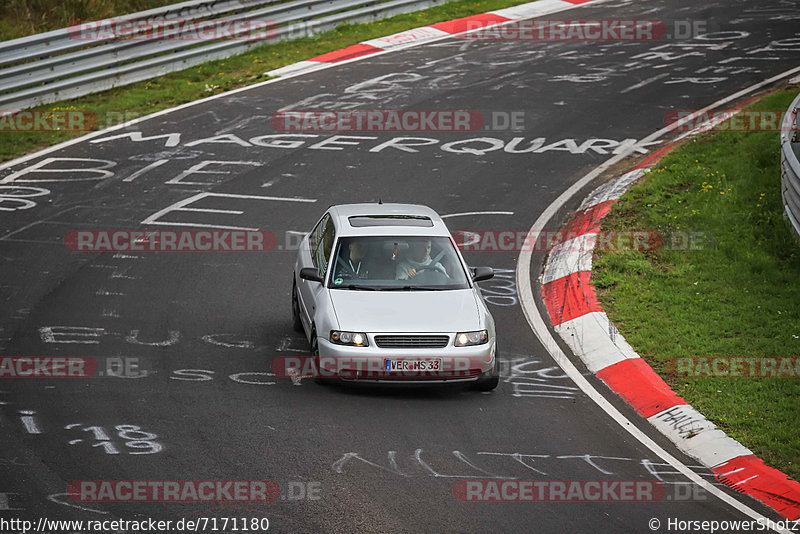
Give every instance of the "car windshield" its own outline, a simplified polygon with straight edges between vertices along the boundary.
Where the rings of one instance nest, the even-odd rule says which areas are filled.
[[[339,239],[334,256],[329,287],[335,289],[397,291],[466,289],[470,287],[464,270],[450,239],[446,237],[390,236],[344,237]]]

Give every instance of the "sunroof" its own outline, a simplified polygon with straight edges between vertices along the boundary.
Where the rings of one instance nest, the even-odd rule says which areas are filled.
[[[425,216],[403,215],[365,215],[361,216],[352,216],[348,218],[351,227],[399,226],[428,227],[432,227],[433,223],[430,218]]]

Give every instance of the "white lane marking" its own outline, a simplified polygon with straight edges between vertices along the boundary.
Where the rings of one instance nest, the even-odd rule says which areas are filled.
[[[517,283],[521,306],[528,322],[538,339],[556,362],[581,390],[617,423],[645,446],[693,482],[734,508],[754,519],[766,522],[767,518],[743,503],[735,499],[701,478],[676,458],[665,450],[632,423],[589,383],[562,350],[549,330],[543,317],[536,306],[533,295],[530,270],[533,251],[523,250],[520,254],[517,265]],[[585,186],[612,166],[632,154],[633,150],[628,150],[611,158],[587,174],[562,193],[537,219],[529,231],[529,237],[538,235],[546,226],[552,217],[576,194]],[[717,108],[778,81],[800,72],[800,66],[749,87],[714,103],[648,136],[643,142],[653,141],[674,130],[683,124]],[[784,534],[792,534],[787,530],[772,528],[777,532]]]
[[[30,410],[23,410],[18,412],[18,413],[22,415],[21,420],[26,430],[30,434],[41,434],[42,432],[37,425],[34,416],[37,412]]]
[[[180,332],[175,330],[168,330],[168,339],[160,341],[148,342],[138,340],[140,331],[135,329],[130,331],[129,335],[125,337],[125,341],[132,344],[157,347],[173,346],[180,340]]]
[[[521,464],[529,469],[534,471],[544,476],[548,476],[545,472],[535,468],[528,464],[523,461],[523,457],[526,458],[549,458],[550,455],[529,454],[513,453],[485,452],[478,452],[477,455],[488,455],[509,456]]]
[[[15,508],[17,507],[12,508],[10,505],[10,501],[9,496],[12,495],[18,495],[18,493],[12,492],[0,492],[0,511],[27,510],[24,508]]]
[[[280,352],[285,351],[290,351],[299,352],[303,353],[308,352],[308,349],[304,349],[290,348],[294,340],[290,337],[284,337],[281,341],[279,345],[275,350]]]
[[[99,510],[92,508],[80,506],[71,502],[67,502],[60,499],[60,498],[65,497],[72,495],[81,495],[77,493],[58,493],[47,496],[47,499],[55,503],[76,508],[85,511],[93,512],[101,514],[109,514],[109,512]]]
[[[15,172],[0,180],[0,184],[4,184],[16,182],[25,183],[62,182],[75,182],[101,180],[111,178],[115,174],[107,169],[117,166],[117,162],[109,160],[104,160],[88,158],[52,158],[46,158],[30,166]],[[36,173],[48,173],[75,174],[79,172],[92,173],[100,176],[75,178],[65,178],[19,179],[16,177]],[[96,167],[80,168],[75,169],[71,168],[43,168],[52,163],[61,161],[80,162],[98,162],[102,165]]]
[[[207,208],[187,208],[188,205],[208,197],[219,197],[239,199],[266,200],[293,202],[315,203],[317,199],[247,195],[224,193],[216,193],[202,192],[174,203],[151,215],[144,220],[142,224],[177,226],[202,227],[236,230],[257,231],[258,228],[219,225],[196,223],[168,222],[159,221],[158,219],[168,213],[174,211],[217,213],[224,213],[236,215],[244,214],[244,211],[234,210],[223,210]]]
[[[157,168],[170,160],[164,159],[160,159],[136,171],[128,177],[122,180],[124,182],[131,182],[140,176],[144,174],[152,169]]]
[[[295,370],[294,369],[290,369],[289,371],[290,377],[294,386],[300,386],[302,385],[301,380],[302,377],[298,376]]]
[[[213,208],[183,208],[179,211],[194,212],[208,213],[225,214],[231,214],[240,215],[244,213],[243,211],[237,210],[211,209]]]
[[[732,484],[733,486],[737,486],[749,481],[758,477],[760,475],[754,475],[748,478]]]
[[[55,218],[60,216],[70,211],[79,209],[80,207],[76,206],[72,206],[58,212],[51,217],[47,217],[43,219],[35,221],[20,228],[4,235],[0,240],[10,240],[9,238],[15,235],[31,228],[36,225],[51,222],[47,219]]]
[[[477,211],[473,212],[468,212],[449,214],[445,215],[441,215],[441,218],[447,218],[463,216],[486,215],[514,215],[514,212],[510,211]]]
[[[651,78],[644,80],[641,82],[631,86],[625,89],[620,92],[622,94],[641,88],[651,83],[659,80],[669,76],[669,73],[662,73]]]
[[[205,342],[210,344],[227,348],[237,348],[250,349],[254,348],[254,344],[252,341],[235,339],[231,342],[226,342],[216,338],[228,339],[236,336],[233,334],[211,334],[207,335],[204,335],[200,338]],[[233,265],[239,265],[238,263]]]
[[[457,458],[470,467],[481,473],[485,474],[486,478],[497,479],[509,479],[509,477],[499,475],[492,473],[477,466],[473,463],[461,452],[457,450],[453,450],[452,454]]]

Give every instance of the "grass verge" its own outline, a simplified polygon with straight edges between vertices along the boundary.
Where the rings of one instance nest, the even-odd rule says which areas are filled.
[[[94,113],[98,119],[97,128],[109,127],[123,118],[127,120],[215,94],[270,79],[265,73],[273,69],[329,52],[363,41],[418,27],[525,3],[531,0],[459,0],[425,10],[396,16],[371,23],[343,25],[317,36],[267,44],[243,54],[207,63],[160,77],[63,102],[40,106],[32,109],[62,111],[75,110]],[[86,132],[54,131],[21,132],[22,131],[0,131],[0,162],[15,158],[25,154],[84,134]]]
[[[779,134],[775,132],[725,132],[697,136],[671,153],[622,197],[603,223],[604,230],[656,230],[664,235],[682,232],[703,232],[706,244],[699,250],[669,250],[665,247],[654,251],[597,252],[594,259],[593,276],[599,297],[610,318],[637,351],[677,392],[710,420],[774,467],[800,480],[800,378],[680,378],[667,371],[666,361],[679,357],[782,357],[800,356],[800,248],[782,214]],[[799,91],[795,88],[766,96],[750,108],[756,110],[786,110]]]
[[[0,41],[13,39],[66,27],[80,20],[98,20],[178,3],[178,0],[1,0],[0,5]]]

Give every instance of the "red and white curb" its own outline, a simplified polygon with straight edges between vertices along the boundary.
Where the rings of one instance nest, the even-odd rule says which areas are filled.
[[[680,397],[663,380],[635,351],[618,332],[597,299],[591,276],[592,253],[602,220],[623,193],[681,139],[711,128],[714,124],[706,124],[681,136],[642,165],[595,190],[571,217],[561,233],[571,238],[555,245],[548,256],[541,279],[541,294],[554,330],[591,371],[685,453],[712,470],[720,482],[738,491],[752,496],[766,504],[788,519],[800,519],[800,484],[780,471],[768,466],[743,445],[728,436]]]
[[[348,47],[269,71],[266,75],[278,77],[297,74],[309,70],[318,68],[322,65],[336,63],[404,46],[414,45],[469,31],[512,21],[532,18],[572,8],[578,5],[598,1],[596,0],[539,0],[533,2],[490,12],[438,23],[428,26],[415,28],[387,36],[362,42]]]

